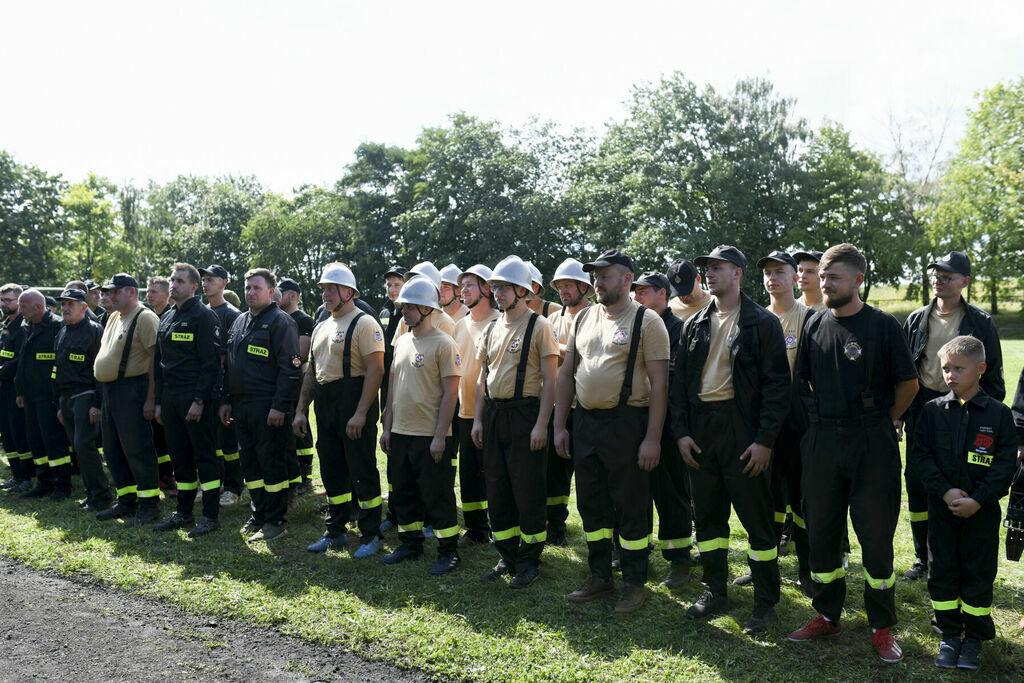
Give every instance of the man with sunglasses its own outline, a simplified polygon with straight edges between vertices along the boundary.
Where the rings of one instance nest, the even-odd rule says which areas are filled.
[[[953,251],[929,265],[934,296],[929,304],[912,312],[904,325],[920,380],[920,390],[904,417],[908,452],[910,452],[914,424],[923,407],[928,401],[948,393],[937,351],[946,343],[959,335],[971,335],[981,340],[985,347],[987,368],[980,381],[980,386],[985,393],[1001,402],[1005,396],[1001,348],[996,327],[990,315],[965,301],[961,294],[970,282],[971,266],[969,259],[963,252]],[[912,567],[904,574],[904,579],[915,580],[927,576],[928,566],[927,532],[928,526],[927,495],[923,485],[910,468],[905,468],[905,475],[908,505],[916,559]]]

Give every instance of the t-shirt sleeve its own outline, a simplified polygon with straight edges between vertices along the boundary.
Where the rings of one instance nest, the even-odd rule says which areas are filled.
[[[396,329],[391,343],[392,347],[397,348],[398,341],[403,334],[409,330],[404,322],[404,319],[400,320]]]
[[[645,361],[654,361],[669,360],[670,356],[669,339],[668,333],[663,320],[648,309],[645,313],[645,319],[641,329],[641,342]]]
[[[534,337],[534,341],[537,345],[539,355],[538,357],[542,358],[553,355],[560,355],[559,346],[557,340],[557,335],[552,324],[543,318],[539,318],[537,322]]]
[[[439,376],[443,378],[455,376],[461,377],[463,372],[461,361],[456,344],[453,339],[449,336],[440,343],[438,349],[438,368]]]
[[[297,320],[298,336],[311,336],[315,325],[315,321],[312,317],[306,316],[302,316]]]
[[[475,343],[475,348],[474,352],[477,360],[484,361],[486,358],[486,348],[487,328],[485,330],[478,338]]]
[[[888,360],[890,376],[894,384],[912,380],[918,379],[918,372],[915,366],[906,334],[895,318],[888,314],[884,314],[886,334],[889,348]]]
[[[140,319],[136,325],[136,329],[134,333],[146,349],[152,348],[156,343],[159,324],[159,319],[154,312],[144,310],[139,312]]]
[[[794,370],[795,377],[806,382],[810,382],[812,378],[812,371],[810,357],[810,342],[809,340],[813,327],[810,323],[814,316],[813,312],[809,312],[804,321],[800,336]]]
[[[364,358],[376,353],[383,353],[385,350],[383,335],[379,326],[371,319],[366,316],[360,319],[357,331],[357,338],[360,350]]]

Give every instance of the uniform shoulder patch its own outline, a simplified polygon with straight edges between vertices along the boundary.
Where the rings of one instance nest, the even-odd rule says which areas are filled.
[[[461,366],[461,356],[458,352],[455,355],[455,365],[457,366]]]
[[[374,339],[379,342],[383,340],[383,338],[382,334],[379,330],[375,330],[374,335]]]
[[[297,368],[301,367],[302,362],[298,354],[292,354],[290,361],[292,366]]]

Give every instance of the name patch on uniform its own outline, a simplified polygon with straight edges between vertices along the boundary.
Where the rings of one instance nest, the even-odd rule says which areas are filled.
[[[846,358],[852,361],[855,361],[861,357],[862,353],[862,348],[857,341],[851,339],[844,347],[844,354]]]
[[[629,338],[629,333],[625,328],[620,328],[613,334],[612,339],[613,344],[620,345],[624,345]]]
[[[424,355],[421,353],[416,353],[412,360],[412,365],[418,368],[423,367],[424,363]]]
[[[969,464],[980,465],[988,468],[991,464],[993,456],[984,454],[969,450],[967,459]]]
[[[171,341],[190,342],[194,340],[194,333],[172,332],[171,337]]]
[[[248,353],[262,357],[269,357],[269,350],[264,347],[255,346],[251,344],[247,346],[247,351]]]
[[[517,337],[511,340],[508,346],[508,352],[513,354],[519,352],[522,343],[521,338]]]
[[[786,348],[791,349],[796,348],[797,344],[797,339],[795,335],[791,334],[787,334],[785,337]]]
[[[84,354],[69,353],[69,360],[77,362],[83,362],[87,359]]]
[[[36,360],[40,361],[55,360],[55,353],[45,353],[39,352],[41,353],[36,353]]]
[[[5,358],[15,358],[15,352],[10,350],[0,350],[0,357]]]

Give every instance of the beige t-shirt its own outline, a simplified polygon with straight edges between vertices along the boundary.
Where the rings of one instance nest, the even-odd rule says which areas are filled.
[[[576,397],[583,408],[592,410],[613,408],[618,405],[620,392],[625,377],[633,324],[637,309],[642,308],[641,304],[633,301],[617,317],[610,317],[604,305],[592,305],[583,315],[577,340],[575,331],[570,332],[568,348],[572,350],[574,342],[580,357],[576,373]],[[650,383],[645,366],[646,361],[668,360],[670,356],[668,332],[661,318],[650,309],[644,309],[641,336],[628,406],[648,407],[650,392]]]
[[[112,311],[103,332],[100,349],[94,362],[94,373],[97,380],[103,382],[116,382],[127,331],[133,319],[138,315],[138,320],[134,332],[125,373],[125,378],[147,375],[149,368],[149,350],[155,346],[159,324],[159,317],[151,310],[140,305],[123,320],[118,311]]]
[[[311,354],[314,361],[317,383],[324,384],[343,378],[343,360],[347,333],[353,319],[361,312],[359,308],[355,308],[340,318],[330,317],[317,324],[312,333]],[[351,344],[350,359],[350,377],[361,377],[366,375],[366,365],[365,358],[375,353],[383,353],[385,349],[383,337],[380,327],[371,316],[367,314],[360,318],[356,324]]]
[[[716,310],[708,316],[710,323],[710,343],[708,355],[703,368],[698,398],[705,402],[715,402],[729,400],[734,398],[730,349],[738,331],[737,327],[741,306],[737,306],[726,314]]]
[[[470,309],[466,305],[462,304],[459,308],[457,312],[451,314],[450,310],[444,312],[456,323],[463,318],[467,317],[470,313]]]
[[[436,310],[431,314],[435,328],[440,330],[450,336],[454,336],[455,322],[446,312]],[[399,322],[392,341],[392,346],[396,348],[398,339],[410,330],[402,317]]]
[[[708,306],[713,298],[708,294],[703,302],[695,306],[690,306],[681,301],[679,297],[671,297],[668,305],[673,314],[681,320],[686,321],[695,314]]]
[[[781,314],[776,314],[781,324],[792,378],[794,373],[795,363],[803,325],[807,316],[811,314],[811,310],[797,300],[789,310]]]
[[[491,307],[490,313],[484,320],[477,322],[470,316],[466,316],[456,323],[454,338],[459,351],[463,372],[459,387],[459,406],[458,417],[472,420],[475,416],[476,395],[477,383],[482,364],[476,357],[476,349],[477,341],[491,320],[498,319],[499,313]]]
[[[551,323],[555,333],[557,342],[561,345],[566,344],[574,325],[577,316],[588,308],[590,305],[589,303],[576,314],[571,313],[568,309],[562,308],[548,316],[549,323]],[[563,359],[559,359],[560,366]]]
[[[920,364],[920,373],[921,383],[930,390],[941,392],[948,392],[949,388],[944,379],[938,352],[941,347],[958,335],[959,328],[965,314],[965,308],[961,305],[956,311],[946,314],[940,313],[934,305],[927,321],[929,336]]]
[[[520,361],[522,348],[526,341],[525,335],[528,323],[533,314],[529,311],[514,323],[508,323],[503,314],[491,331],[489,346],[485,349],[486,333],[478,341],[476,351],[477,360],[482,362],[489,357],[487,384],[488,395],[493,399],[510,399],[514,397],[517,368]],[[543,380],[540,367],[542,357],[559,356],[559,350],[554,329],[547,319],[538,315],[532,333],[523,391],[523,397],[540,397]]]
[[[823,301],[815,305],[811,306],[807,303],[806,296],[802,295],[800,299],[796,301],[809,309],[814,312],[818,312],[825,311],[827,308]]]
[[[412,436],[433,436],[437,425],[443,390],[442,378],[462,375],[461,358],[454,340],[451,336],[435,328],[424,335],[404,334],[395,346],[394,358],[391,368],[393,375],[389,390],[389,400],[393,409],[392,432]],[[445,434],[451,435],[450,423]]]

